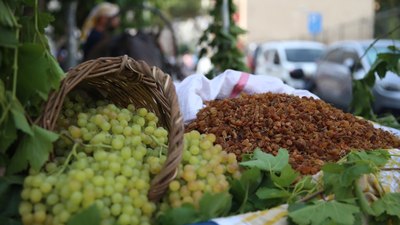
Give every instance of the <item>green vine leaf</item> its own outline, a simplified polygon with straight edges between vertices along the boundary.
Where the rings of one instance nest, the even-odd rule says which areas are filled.
[[[287,164],[282,170],[280,173],[272,173],[271,176],[272,181],[274,182],[278,185],[282,187],[288,187],[299,177],[300,173],[299,173],[292,168],[290,164]]]
[[[255,168],[250,168],[245,170],[239,180],[237,179],[232,180],[230,184],[230,192],[233,197],[233,202],[236,203],[236,208],[239,213],[246,212],[253,209],[248,203],[250,195],[256,192],[257,189],[262,181],[263,176],[259,169]]]
[[[22,90],[17,92],[18,97],[24,106],[29,100],[39,98],[43,100],[47,100],[47,96],[51,89],[57,89],[59,86],[59,82],[64,75],[61,69],[54,59],[42,45],[30,43],[25,43],[19,48],[20,54],[18,62],[18,77],[17,90]]]
[[[275,156],[263,152],[261,149],[257,148],[256,150],[255,148],[254,154],[252,160],[240,163],[240,165],[245,166],[252,168],[257,168],[262,170],[274,172],[279,172],[283,170],[281,169],[284,169],[288,163],[289,157],[289,155],[286,149],[280,149],[278,150],[278,154]]]
[[[16,48],[18,46],[18,42],[15,31],[8,28],[2,27],[0,27],[0,34],[1,32],[0,39],[0,47],[12,48]]]
[[[13,116],[14,121],[16,128],[17,128],[28,134],[32,136],[33,134],[33,132],[25,116],[25,112],[24,109],[18,99],[13,99],[11,103],[11,112]]]
[[[10,27],[14,27],[18,26],[18,25],[14,16],[12,12],[13,12],[7,4],[2,0],[0,0],[0,24],[6,26]]]
[[[257,190],[256,195],[261,199],[269,199],[282,198],[286,199],[290,197],[291,195],[291,193],[285,190],[273,188],[261,188]]]
[[[351,104],[351,109],[354,111],[353,114],[361,116],[367,119],[374,119],[375,117],[374,113],[373,113],[371,105],[374,98],[371,90],[369,87],[368,80],[353,80],[353,96]]]
[[[39,13],[38,14],[38,28],[41,33],[44,33],[44,29],[52,22],[54,21],[54,17],[50,14],[45,12],[41,12]]]
[[[17,130],[15,126],[14,121],[10,118],[12,117],[7,117],[3,123],[1,124],[0,125],[0,152],[4,154],[9,147],[17,138]]]
[[[231,195],[225,192],[221,192],[223,193],[218,193],[214,194],[206,193],[203,196],[200,200],[199,204],[200,208],[199,212],[202,217],[202,220],[205,221],[210,219],[219,217],[227,215],[231,207],[232,202],[232,198]]]
[[[319,201],[312,205],[308,205],[300,209],[293,211],[289,213],[289,217],[297,224],[302,225],[309,225],[332,224],[353,225],[355,221],[355,216],[359,211],[358,207],[348,204],[338,202],[334,200],[327,202],[323,201]]]
[[[395,216],[399,218],[400,220],[400,193],[387,193],[380,199],[379,199],[372,204],[372,208],[376,214],[376,216],[379,216],[385,213],[388,215]]]
[[[96,205],[94,204],[89,207],[85,209],[79,213],[75,215],[68,221],[67,225],[83,225],[81,224],[90,225],[99,225],[101,221],[100,213]]]
[[[244,34],[246,33],[246,30],[243,29],[236,25],[234,25],[230,27],[230,32],[237,35]]]
[[[171,209],[157,217],[157,224],[164,225],[183,225],[192,223],[194,221],[198,221],[199,215],[199,214],[193,206],[193,205],[188,204],[184,204],[180,207]]]
[[[379,122],[379,118],[374,114],[372,107],[374,100],[372,92],[372,87],[375,85],[376,75],[381,78],[385,77],[388,71],[390,71],[400,76],[400,67],[398,66],[400,61],[400,53],[399,49],[394,46],[387,46],[390,52],[382,53],[377,54],[377,58],[372,64],[369,70],[364,78],[360,80],[353,80],[353,98],[350,107],[354,114],[374,121]],[[396,122],[392,124],[390,123],[384,124],[392,127],[399,126]]]
[[[228,0],[229,26],[226,28],[223,27],[222,14],[222,1],[216,1],[214,8],[209,12],[213,17],[213,21],[203,34],[199,40],[199,44],[202,48],[200,56],[204,56],[207,52],[212,54],[211,60],[213,67],[206,75],[207,78],[211,79],[218,74],[228,69],[243,71],[249,71],[243,60],[244,57],[242,52],[238,48],[237,44],[238,35],[245,33],[245,31],[235,24],[233,18],[236,8],[232,0]]]
[[[376,167],[381,167],[385,165],[391,157],[388,151],[386,150],[374,150],[372,151],[354,151],[349,154],[348,153],[347,159],[348,157],[348,161],[356,162],[357,161],[361,161],[373,163]]]
[[[12,157],[7,169],[7,174],[13,174],[21,171],[27,168],[29,164],[34,170],[39,170],[48,159],[50,153],[52,149],[52,142],[58,139],[58,135],[52,132],[35,125],[32,126],[33,135],[25,135],[20,142],[17,149],[15,153]]]

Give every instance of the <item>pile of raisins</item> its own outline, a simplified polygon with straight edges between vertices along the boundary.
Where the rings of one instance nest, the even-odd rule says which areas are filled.
[[[316,174],[325,162],[335,162],[343,157],[351,150],[367,150],[393,148],[400,147],[400,139],[389,132],[374,128],[371,123],[363,119],[342,111],[321,100],[284,94],[264,93],[266,94],[243,95],[238,98],[211,101],[206,103],[206,107],[199,111],[196,119],[186,126],[186,131],[197,130],[203,133],[214,133],[217,138],[216,143],[220,144],[225,151],[235,153],[240,160],[242,154],[250,153],[257,147],[268,153],[277,154],[278,148],[284,148],[288,150],[290,155],[290,163],[295,169],[303,174]]]

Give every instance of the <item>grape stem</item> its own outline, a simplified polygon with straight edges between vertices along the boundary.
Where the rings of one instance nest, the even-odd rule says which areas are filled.
[[[81,141],[74,139],[65,131],[62,131],[60,134],[60,135],[62,138],[66,138],[71,141],[84,147],[100,147],[107,148],[111,149],[112,147],[111,145],[99,144],[85,144]]]
[[[320,190],[309,195],[297,201],[298,202],[306,202],[318,196],[323,194],[325,190],[323,189]]]
[[[160,143],[156,137],[152,135],[148,135],[154,140],[152,141],[156,142],[156,144],[162,147],[168,148],[168,145],[166,145],[162,143]]]
[[[168,149],[168,145],[166,145],[162,143],[159,142],[157,138],[152,135],[149,135],[152,139],[158,146],[162,147],[162,150],[160,150],[159,155],[159,157],[164,154],[165,155],[168,153],[163,150]]]
[[[73,147],[71,151],[68,155],[66,160],[64,162],[62,166],[58,172],[57,171],[57,175],[58,175],[62,174],[68,165],[70,161],[72,156],[78,157],[77,156],[76,150],[78,146],[78,143],[74,143]]]

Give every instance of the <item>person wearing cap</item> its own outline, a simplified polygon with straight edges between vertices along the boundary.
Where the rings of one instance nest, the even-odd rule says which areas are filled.
[[[112,31],[118,27],[120,22],[119,15],[119,7],[113,3],[103,2],[96,6],[90,13],[85,22],[82,30],[82,34],[81,39],[83,42],[83,59],[86,60],[108,55],[109,47],[112,38],[111,35]]]

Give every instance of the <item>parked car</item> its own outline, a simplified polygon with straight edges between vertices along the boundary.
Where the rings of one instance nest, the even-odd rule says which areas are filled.
[[[353,41],[345,41],[337,42],[329,46],[317,64],[317,69],[315,77],[315,89],[312,91],[322,99],[345,111],[349,111],[349,107],[352,99],[352,79],[363,79],[376,59],[378,53],[390,51],[388,46],[394,45],[400,48],[400,42],[391,40],[379,40],[367,51],[368,47],[372,44],[374,40],[355,40]],[[372,90],[375,98],[374,105],[374,110],[379,113],[383,110],[392,110],[400,109],[400,77],[388,71],[384,79],[377,78]]]
[[[269,42],[259,45],[255,51],[254,62],[254,69],[253,73],[259,75],[270,75],[275,76],[283,80],[284,82],[293,87],[303,89],[309,89],[315,73],[316,67],[316,60],[322,55],[325,45],[319,42],[305,41],[280,41],[276,42]],[[290,72],[296,69],[302,69],[305,75],[301,78],[295,78],[290,76]]]

